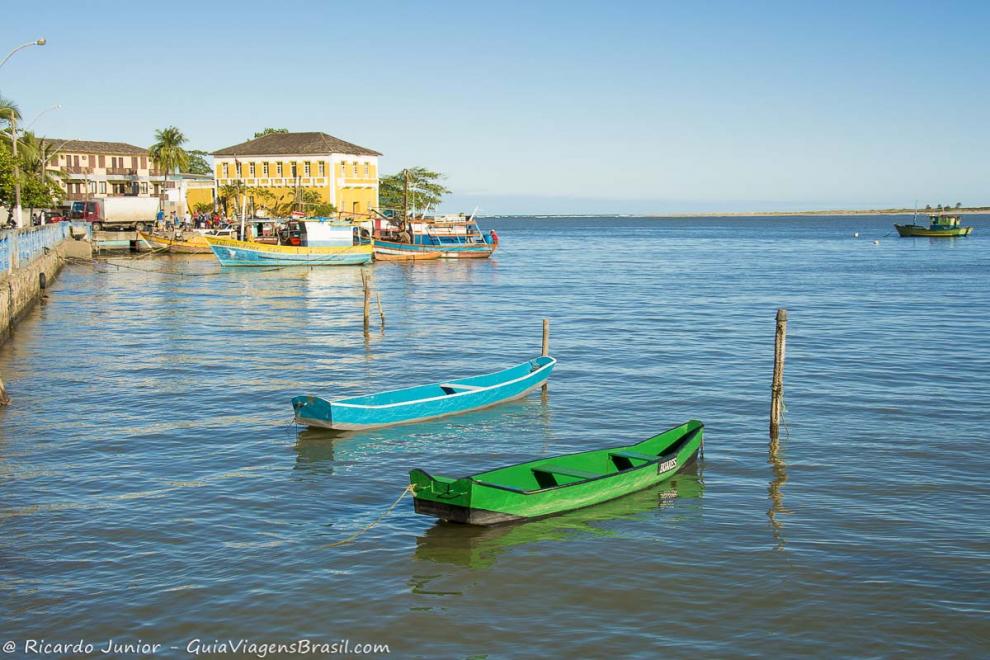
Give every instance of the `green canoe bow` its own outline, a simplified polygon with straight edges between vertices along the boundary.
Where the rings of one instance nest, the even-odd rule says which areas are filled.
[[[537,460],[484,472],[458,479],[431,475],[420,469],[410,471],[410,482],[414,489],[415,512],[455,522],[484,525],[541,517],[597,504],[650,487],[671,477],[694,459],[703,442],[703,424],[695,419],[636,444],[582,452]]]

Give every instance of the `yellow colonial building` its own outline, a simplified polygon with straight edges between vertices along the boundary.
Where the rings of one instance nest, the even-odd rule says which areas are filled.
[[[378,169],[378,152],[339,139],[321,132],[300,132],[271,134],[213,152],[218,188],[240,181],[245,185],[248,202],[256,209],[299,205],[306,197],[333,204],[338,211],[349,214],[367,214],[379,204]],[[304,191],[316,192],[304,195]]]

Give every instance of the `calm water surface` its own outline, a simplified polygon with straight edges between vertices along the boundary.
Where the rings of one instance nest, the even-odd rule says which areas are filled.
[[[389,643],[394,653],[429,657],[778,654],[978,656],[990,646],[990,217],[973,218],[974,236],[954,240],[898,239],[888,217],[782,219],[496,219],[503,246],[493,261],[374,265],[373,274],[387,317],[386,333],[362,340],[359,268],[221,272],[211,257],[121,259],[95,266],[69,266],[0,353],[0,370],[15,403],[0,413],[0,635],[5,639],[144,639],[183,649],[189,639],[341,640]],[[637,441],[693,417],[706,422],[706,459],[671,483],[605,505],[532,523],[484,529],[444,525],[414,514],[409,499],[354,544],[328,547],[370,523],[400,495],[413,466],[456,476],[546,455]],[[370,432],[339,434],[293,427],[289,399],[300,392],[336,397],[493,370],[537,355],[542,317],[552,321],[552,352],[560,361],[548,394],[453,419]],[[774,462],[768,459],[767,426],[776,307],[790,310],[786,377],[786,431]]]

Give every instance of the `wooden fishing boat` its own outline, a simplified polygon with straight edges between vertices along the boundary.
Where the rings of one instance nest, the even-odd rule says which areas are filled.
[[[441,252],[429,246],[395,242],[376,239],[374,247],[374,257],[376,261],[397,261],[420,260],[436,260],[441,258]]]
[[[520,398],[543,385],[552,373],[556,360],[549,356],[542,356],[498,372],[432,384],[331,401],[313,396],[297,396],[292,399],[296,422],[310,426],[348,430],[367,429],[428,420],[477,410]]]
[[[694,459],[703,442],[703,424],[695,419],[636,444],[546,458],[488,471],[457,479],[431,475],[420,469],[410,471],[410,482],[414,489],[414,506],[417,513],[434,516],[447,521],[479,525],[487,525],[542,517],[601,503],[650,487],[671,477]]]
[[[223,266],[248,267],[361,265],[371,262],[373,254],[372,241],[362,239],[354,226],[349,223],[327,222],[314,220],[294,222],[292,230],[288,234],[290,244],[277,245],[208,236],[204,237],[214,254]]]
[[[413,243],[430,247],[439,250],[443,259],[462,258],[482,259],[491,257],[497,248],[497,242],[494,234],[486,235],[480,230],[473,215],[469,216],[459,214],[440,216],[413,218],[409,225]]]
[[[187,234],[180,233],[170,236],[161,234],[138,231],[138,238],[151,246],[152,250],[183,254],[207,254],[211,252],[209,244],[205,240],[202,235],[193,233]]]
[[[467,258],[482,259],[491,257],[498,246],[498,237],[493,231],[486,234],[480,229],[473,215],[457,214],[431,217],[423,216],[410,217],[405,223],[396,217],[380,216],[369,223],[375,235],[376,244],[382,242],[387,243],[389,252],[401,250],[410,251],[419,250],[440,252],[440,258],[451,259],[462,259]]]
[[[968,236],[973,230],[973,226],[961,226],[959,217],[945,214],[944,210],[940,208],[938,211],[929,214],[929,226],[914,224],[901,225],[895,224],[895,228],[901,237],[961,237]]]

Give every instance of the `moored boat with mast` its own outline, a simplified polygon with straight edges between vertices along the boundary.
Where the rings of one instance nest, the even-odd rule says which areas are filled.
[[[272,244],[208,236],[204,237],[214,254],[223,266],[239,267],[363,265],[373,260],[373,241],[361,228],[349,222],[331,221],[317,219],[291,220],[280,234],[278,244]]]
[[[498,238],[494,231],[485,234],[478,226],[474,215],[458,214],[437,216],[415,215],[409,217],[379,214],[372,222],[375,239],[375,254],[387,259],[392,258],[490,258],[498,246]],[[437,253],[438,256],[416,256]]]
[[[914,220],[911,224],[901,225],[895,224],[895,228],[901,237],[961,237],[968,236],[973,230],[973,226],[962,226],[958,215],[947,214],[947,207],[938,206],[937,209],[928,213],[929,222],[928,226],[916,224],[917,216],[916,211]]]

